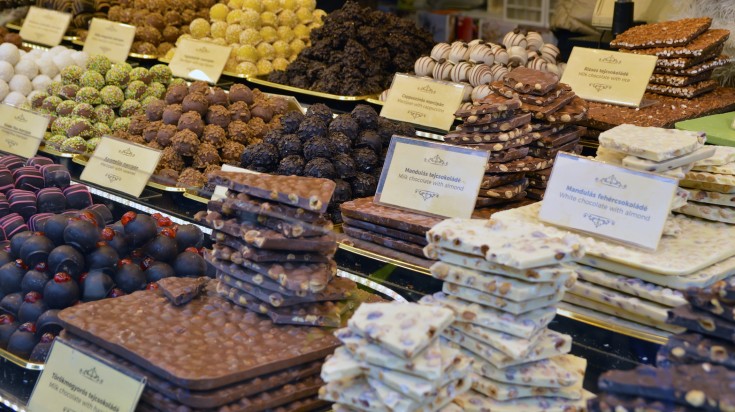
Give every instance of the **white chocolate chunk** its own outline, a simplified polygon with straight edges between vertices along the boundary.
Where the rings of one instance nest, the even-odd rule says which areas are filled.
[[[694,202],[688,202],[687,204],[675,210],[675,212],[691,216],[699,217],[704,219],[731,224],[735,224],[735,208],[728,206],[713,205],[709,204]]]
[[[483,377],[478,377],[473,384],[473,390],[484,395],[499,401],[508,401],[514,399],[536,397],[554,397],[574,400],[581,399],[582,395],[582,379],[574,385],[568,387],[554,388],[536,387],[510,384],[496,381]]]
[[[449,403],[458,395],[467,392],[471,387],[473,380],[468,376],[462,378],[449,383],[440,389],[437,395],[420,401],[405,397],[403,394],[394,390],[389,386],[379,380],[372,379],[368,378],[368,382],[376,392],[378,396],[388,408],[394,412],[432,412],[440,409]]]
[[[595,395],[587,391],[583,391],[581,399],[577,400],[537,397],[517,399],[509,401],[497,401],[478,393],[479,392],[471,391],[455,398],[454,403],[458,405],[466,412],[576,412],[581,412],[586,411],[587,400],[595,397]]]
[[[705,172],[697,172],[693,171],[686,174],[684,179],[679,183],[682,187],[726,193],[730,194],[735,193],[735,176],[731,175],[720,174]]]
[[[628,277],[598,269],[591,268],[586,266],[580,265],[577,270],[579,280],[592,283],[655,302],[671,307],[675,307],[686,304],[686,300],[680,291],[646,282],[638,278]]]
[[[715,153],[711,157],[695,162],[694,170],[701,166],[718,166],[725,165],[729,163],[735,162],[735,147],[712,145],[715,149]]]
[[[348,349],[343,346],[335,349],[334,354],[327,358],[322,367],[321,373],[321,377],[325,382],[338,381],[356,378],[362,375],[364,365],[354,359]]]
[[[558,388],[573,385],[583,380],[587,363],[586,359],[567,354],[546,359],[501,369],[471,353],[463,349],[462,354],[468,353],[472,355],[475,361],[473,365],[475,372],[487,378],[504,383],[537,387]]]
[[[372,366],[368,372],[368,376],[373,379],[378,380],[395,390],[417,401],[423,401],[428,398],[437,396],[439,390],[451,382],[468,376],[472,369],[472,358],[465,356],[459,356],[454,364],[442,375],[441,379],[432,381],[412,375],[388,369]]]
[[[691,153],[660,162],[653,161],[635,156],[627,156],[622,159],[622,165],[631,169],[650,172],[664,172],[685,166],[710,157],[715,153],[715,148],[711,146],[705,146]]]
[[[599,143],[603,147],[646,159],[660,162],[691,153],[702,147],[707,139],[704,133],[672,129],[667,129],[652,127],[643,127],[626,124],[622,124],[599,134]]]
[[[580,281],[571,288],[569,292],[582,297],[608,305],[616,307],[629,312],[635,313],[641,317],[657,322],[662,323],[666,323],[668,307],[649,301],[645,301],[633,296],[628,295],[614,290],[582,281]]]
[[[571,304],[584,307],[604,314],[613,315],[626,320],[639,323],[643,325],[654,327],[672,333],[681,333],[685,331],[685,329],[680,327],[669,325],[664,322],[658,322],[639,315],[637,313],[628,311],[620,308],[602,303],[576,295],[568,292],[565,296],[564,301]]]
[[[718,174],[731,175],[735,175],[735,163],[727,163],[729,164],[714,166],[715,165],[709,166],[694,166],[693,170],[706,172]]]
[[[488,344],[501,351],[507,355],[517,359],[524,358],[535,346],[538,342],[539,335],[534,336],[529,339],[520,338],[501,332],[468,323],[456,322],[451,326],[461,331],[469,336]]]
[[[453,296],[471,302],[497,309],[518,315],[538,309],[554,305],[563,298],[564,290],[551,295],[521,302],[513,302],[497,296],[487,294],[477,290],[447,282],[444,282],[442,291],[448,295]]]
[[[735,207],[735,195],[731,194],[729,195],[718,192],[714,192],[702,190],[692,189],[684,189],[689,195],[689,199],[696,202],[703,203]]]
[[[361,377],[353,380],[337,381],[330,382],[323,386],[319,390],[319,399],[342,404],[359,410],[381,412],[390,412],[390,410],[381,400],[374,389],[370,386],[365,378]]]

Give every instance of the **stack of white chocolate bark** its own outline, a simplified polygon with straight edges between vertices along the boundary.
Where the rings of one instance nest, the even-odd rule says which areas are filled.
[[[396,412],[423,411],[454,411],[456,407],[447,407],[456,396],[469,390],[472,383],[472,360],[439,341],[439,336],[452,323],[454,316],[452,311],[439,307],[427,307],[416,304],[392,302],[361,305],[349,321],[348,326],[335,332],[335,336],[344,344],[324,364],[321,375],[326,384],[320,391],[320,398],[335,403],[335,410],[345,411]]]
[[[716,151],[713,156],[696,162],[691,172],[687,173],[680,183],[689,196],[687,204],[675,210],[676,212],[714,221],[735,224],[735,147],[713,146]]]
[[[449,219],[435,226],[427,234],[426,256],[439,260],[432,268],[432,274],[445,282],[442,293],[424,297],[420,303],[452,309],[456,321],[441,335],[453,346],[475,359],[474,368],[478,376],[471,392],[457,397],[454,402],[466,411],[513,411],[582,410],[589,395],[581,388],[587,361],[568,354],[571,348],[571,337],[547,329],[566,288],[576,280],[575,272],[564,264],[580,257],[584,252],[577,236],[565,234],[533,224],[507,224],[493,220]]]

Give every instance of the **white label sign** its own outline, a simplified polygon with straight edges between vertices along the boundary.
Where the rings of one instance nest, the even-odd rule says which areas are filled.
[[[227,164],[223,164],[221,168],[222,172],[233,172],[244,173],[259,174],[259,172],[254,171],[234,166]],[[220,200],[225,199],[228,188],[224,186],[217,185],[212,193],[211,200]]]
[[[560,151],[556,158],[539,216],[541,220],[557,225],[571,228],[652,250],[656,249],[660,240],[666,220],[670,212],[670,205],[679,182],[670,177],[632,170],[592,160]]]

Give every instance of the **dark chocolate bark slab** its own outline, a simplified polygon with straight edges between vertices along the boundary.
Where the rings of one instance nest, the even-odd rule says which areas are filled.
[[[533,146],[545,148],[552,148],[559,147],[569,142],[579,139],[585,132],[586,128],[578,126],[568,126],[555,133],[544,136],[534,142]]]
[[[593,412],[687,412],[700,410],[699,409],[660,400],[655,400],[639,397],[601,393],[595,398],[588,401],[588,411]]]
[[[479,197],[483,197],[501,199],[511,199],[517,196],[528,187],[528,181],[526,178],[522,178],[517,181],[509,183],[505,185],[490,189],[481,189],[478,194]]]
[[[440,218],[424,215],[404,210],[375,204],[372,197],[356,199],[343,203],[340,207],[343,216],[405,231],[424,236],[429,229],[443,220]]]
[[[524,173],[520,172],[518,173],[489,174],[485,174],[483,177],[480,188],[483,189],[488,189],[510,183],[518,180],[524,177]]]
[[[529,152],[529,147],[525,146],[520,147],[512,148],[496,152],[489,152],[488,163],[503,163],[518,159],[523,158],[527,156]]]
[[[529,155],[539,158],[545,158],[550,159],[555,157],[558,152],[566,152],[573,153],[576,146],[578,142],[578,138],[574,140],[557,147],[551,148],[545,148],[533,147],[529,149]]]
[[[357,228],[344,224],[343,229],[348,236],[377,244],[416,256],[423,257],[423,247],[417,244],[408,242]]]
[[[730,341],[707,337],[703,335],[695,333],[686,333],[671,336],[666,344],[661,347],[658,354],[666,357],[670,362],[677,363],[701,363],[705,362],[722,365],[731,369],[735,369],[735,345]]]
[[[339,345],[339,341],[326,330],[314,327],[277,325],[257,314],[232,304],[209,289],[183,307],[173,306],[162,294],[151,291],[141,291],[113,299],[90,302],[65,309],[59,313],[59,317],[69,331],[181,387],[197,390],[210,390],[322,359]],[[242,350],[244,340],[248,342],[248,350]]]
[[[239,253],[239,258],[250,260],[254,262],[308,262],[315,263],[319,262],[324,263],[328,262],[332,257],[334,253],[323,254],[317,253],[278,251],[256,248],[247,244],[247,243],[240,239],[222,232],[217,231],[213,231],[212,240],[228,247]]]
[[[714,337],[728,340],[732,340],[735,335],[735,323],[720,318],[707,312],[695,309],[688,305],[683,305],[668,311],[668,316],[667,323],[684,327],[690,331],[697,332]]]
[[[428,243],[425,237],[415,234],[394,229],[389,227],[378,225],[372,223],[346,217],[342,221],[351,227],[363,229],[368,231],[402,240],[422,246],[424,246]]]
[[[317,223],[324,220],[324,215],[304,209],[305,208],[291,206],[273,202],[253,197],[246,194],[228,190],[226,194],[226,199],[230,201],[231,207],[252,213],[285,219],[287,218],[312,223]]]
[[[695,308],[706,311],[724,319],[735,322],[735,302],[726,298],[721,298],[718,292],[710,288],[710,289],[689,288],[685,291],[684,295],[688,302]]]
[[[310,223],[294,219],[286,220],[279,218],[243,210],[233,206],[233,201],[227,199],[223,200],[213,200],[209,201],[207,206],[208,210],[219,213],[228,218],[235,218],[240,221],[254,224],[258,224],[277,232],[289,238],[311,237],[320,236],[327,234],[332,230],[333,226],[329,220],[322,218],[320,222]]]

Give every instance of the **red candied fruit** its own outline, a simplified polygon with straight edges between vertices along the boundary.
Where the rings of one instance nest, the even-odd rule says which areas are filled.
[[[85,272],[81,274],[79,278],[79,283],[82,284],[86,279],[88,275],[88,272]]]
[[[152,266],[155,262],[155,259],[151,257],[147,257],[141,261],[140,265],[142,270],[146,270]]]
[[[130,259],[126,258],[122,259],[121,258],[118,262],[118,268],[119,268],[123,266],[128,264],[132,264],[134,262]]]
[[[48,266],[46,262],[41,262],[37,264],[36,263],[35,270],[40,272],[44,272],[48,270]]]
[[[10,314],[4,314],[0,315],[0,325],[9,324],[14,322],[15,320],[14,316]]]
[[[190,252],[197,254],[199,254],[199,250],[195,247],[191,246],[185,249],[185,251]]]
[[[128,211],[123,215],[121,219],[121,223],[125,226],[126,225],[137,217],[137,213],[132,211]]]
[[[43,334],[40,340],[40,343],[48,343],[52,342],[55,338],[56,336],[52,333],[48,332]]]
[[[37,231],[32,234],[35,236],[45,236],[45,233],[41,231]]]
[[[109,244],[105,241],[98,241],[96,244],[97,247],[107,246],[105,245]]]
[[[115,237],[115,233],[114,229],[107,227],[102,230],[102,239],[106,241],[111,241]]]
[[[166,227],[171,226],[174,224],[173,223],[169,217],[162,217],[156,221],[159,227]]]
[[[156,213],[151,214],[151,217],[155,220],[157,221],[163,217],[164,216],[160,213],[156,212]]]
[[[145,290],[158,290],[159,288],[159,287],[157,283],[152,282],[147,284]]]
[[[132,250],[130,254],[132,258],[142,258],[144,255],[144,253],[142,249],[140,248],[139,248]]]
[[[20,259],[16,259],[15,262],[16,267],[20,268],[24,270],[28,270],[28,267],[23,260],[19,258]]]
[[[36,332],[36,328],[34,323],[30,322],[27,322],[20,325],[18,330],[26,332],[34,333]]]
[[[24,298],[24,302],[29,303],[34,303],[42,299],[43,298],[41,294],[40,293],[35,291],[31,291],[26,294]]]
[[[118,288],[113,288],[108,295],[111,298],[115,298],[126,295],[126,293],[120,289]]]
[[[161,230],[160,234],[167,237],[172,238],[172,239],[176,237],[176,232],[173,228],[169,227],[166,227]]]
[[[68,273],[64,272],[59,272],[54,275],[54,282],[59,283],[63,283],[67,282],[72,281],[71,277]]]
[[[95,225],[97,225],[97,220],[95,216],[92,212],[88,211],[82,211],[79,216],[81,220],[84,220],[89,222]]]

